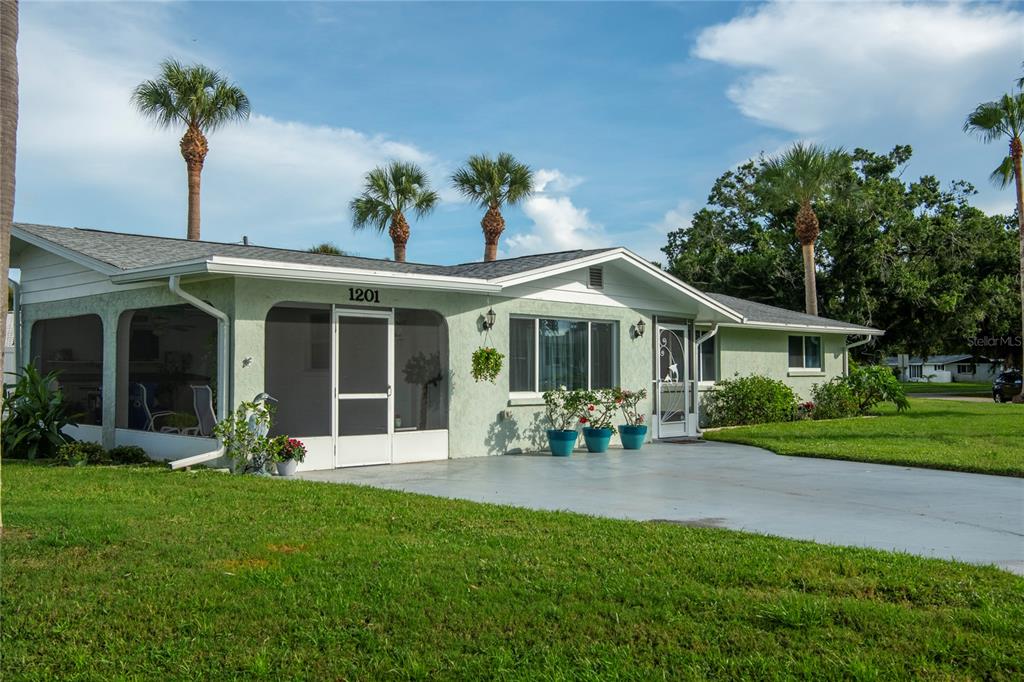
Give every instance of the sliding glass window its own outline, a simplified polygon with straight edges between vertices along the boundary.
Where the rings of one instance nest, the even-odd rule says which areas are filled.
[[[618,324],[613,322],[598,322],[545,318],[512,318],[510,325],[509,361],[510,379],[510,391],[514,393],[536,393],[563,386],[569,389],[612,388],[618,383]]]

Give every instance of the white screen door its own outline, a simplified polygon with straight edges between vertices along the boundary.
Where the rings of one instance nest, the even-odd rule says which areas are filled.
[[[391,312],[349,311],[337,311],[335,320],[336,354],[335,449],[336,466],[347,466],[392,463],[393,403],[391,382],[393,355],[393,320]]]
[[[659,324],[657,328],[656,397],[657,438],[679,437],[687,435],[686,417],[688,412],[687,387],[687,379],[689,375],[688,358],[688,330],[686,325]]]

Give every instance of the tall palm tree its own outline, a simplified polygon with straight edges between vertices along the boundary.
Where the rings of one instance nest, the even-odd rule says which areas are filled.
[[[1024,91],[1013,94],[1004,94],[999,100],[981,104],[968,115],[963,127],[964,131],[979,136],[984,142],[991,142],[1005,138],[1009,138],[1009,153],[991,175],[991,179],[999,186],[1006,187],[1012,182],[1015,186],[1019,237],[1019,243],[1022,333],[1024,335],[1024,179],[1022,179],[1022,156],[1024,156],[1024,145],[1021,140],[1024,135]],[[1024,400],[1024,387],[1022,387],[1021,400]]]
[[[803,256],[805,288],[805,309],[808,314],[818,315],[815,265],[815,242],[820,232],[818,218],[813,205],[827,196],[837,179],[846,167],[848,158],[842,149],[829,150],[818,145],[799,142],[786,151],[766,161],[763,175],[769,195],[779,202],[797,205],[795,232],[801,245]]]
[[[169,58],[160,64],[160,77],[140,83],[133,92],[132,102],[142,114],[155,120],[160,127],[171,128],[184,126],[185,132],[180,141],[180,150],[186,164],[188,185],[188,216],[187,239],[200,240],[200,179],[203,166],[209,147],[206,135],[228,122],[246,120],[250,112],[250,103],[244,92],[236,85],[227,81],[219,72],[200,64],[186,65]]]
[[[3,0],[0,4],[0,339],[5,338],[7,317],[10,238],[14,207],[16,147],[18,116],[18,84],[17,47],[19,16],[18,0]],[[2,515],[0,515],[0,533],[3,528]],[[0,402],[4,398],[0,390]]]
[[[453,174],[452,183],[459,192],[486,210],[481,224],[485,239],[484,261],[494,261],[497,257],[497,245],[506,224],[500,210],[503,205],[515,205],[528,197],[533,191],[533,175],[531,169],[507,153],[500,153],[495,160],[486,155],[471,155],[465,165]]]
[[[406,258],[406,247],[410,234],[410,228],[405,216],[406,211],[413,210],[419,218],[433,210],[439,199],[438,194],[430,188],[427,176],[419,166],[409,162],[391,161],[385,166],[375,168],[366,174],[363,192],[349,203],[353,216],[353,228],[359,230],[369,227],[382,233],[387,229],[393,243],[395,261],[404,262]]]

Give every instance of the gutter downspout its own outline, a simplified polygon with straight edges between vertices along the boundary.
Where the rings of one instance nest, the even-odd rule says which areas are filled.
[[[694,344],[695,368],[694,377],[695,375],[695,385],[699,385],[699,364],[695,364],[699,361],[701,344],[717,335],[720,329],[720,325],[716,322],[710,331],[701,336]],[[697,422],[695,432],[700,435],[699,420],[699,390],[694,390],[694,414]]]
[[[20,313],[21,291],[20,283],[14,279],[8,278],[9,286],[12,292],[13,306],[12,304],[13,323],[14,359],[14,372],[20,372],[22,367],[21,359],[22,355],[21,312]],[[5,376],[4,380],[6,383],[7,379]]]
[[[229,407],[228,394],[228,387],[230,379],[229,356],[229,329],[230,321],[227,314],[182,289],[179,275],[171,275],[168,280],[168,286],[170,291],[196,308],[214,317],[218,322],[217,346],[218,350],[218,373],[217,412],[218,418],[222,419],[227,415]],[[218,438],[217,449],[169,462],[171,470],[186,467],[220,458],[225,454],[225,445]]]
[[[843,365],[843,376],[849,376],[849,351],[854,348],[870,343],[873,339],[873,336],[865,334],[866,338],[847,345],[845,347]]]

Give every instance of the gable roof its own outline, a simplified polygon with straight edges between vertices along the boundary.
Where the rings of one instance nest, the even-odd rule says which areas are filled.
[[[918,356],[913,356],[908,358],[908,365],[930,364],[935,365],[944,365],[956,363],[967,362],[974,363],[977,357],[977,362],[986,363],[991,361],[991,359],[980,356],[975,356],[971,354],[945,354],[941,355],[930,356],[926,359]],[[894,356],[885,358],[884,363],[888,365],[898,366],[899,362],[898,357]]]
[[[755,302],[719,293],[707,293],[708,296],[742,315],[747,327],[751,322],[755,325],[803,328],[830,329],[856,334],[882,334],[881,330],[848,322],[821,317]]]

